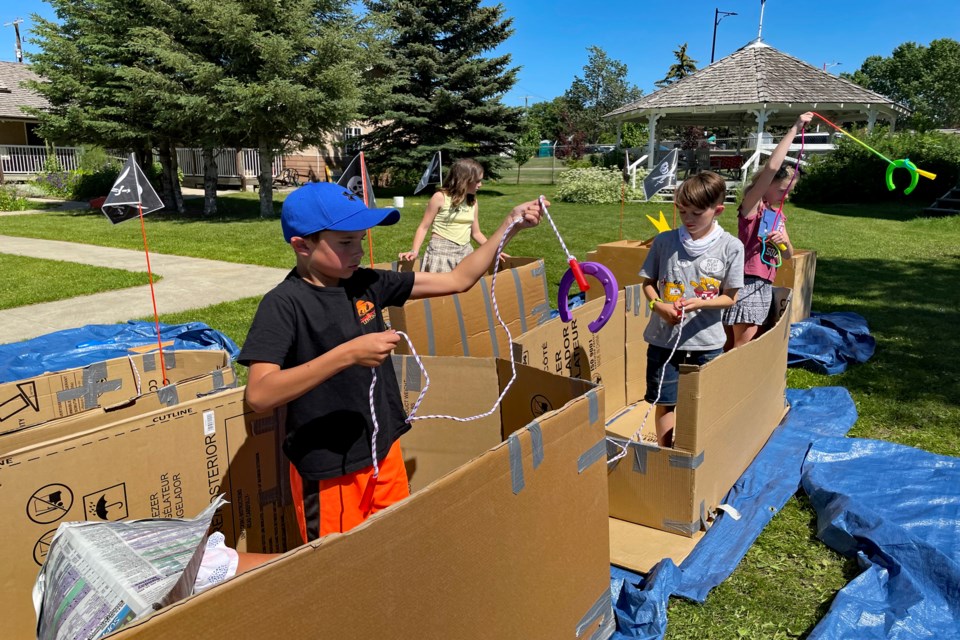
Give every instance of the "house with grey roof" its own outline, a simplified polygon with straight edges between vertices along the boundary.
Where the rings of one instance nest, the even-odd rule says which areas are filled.
[[[42,95],[22,85],[27,81],[36,81],[40,79],[32,70],[30,65],[12,62],[0,62],[0,145],[41,145],[44,141],[36,135],[35,130],[39,120],[25,111],[23,107],[44,109],[50,105]]]
[[[696,72],[659,90],[606,114],[605,118],[619,123],[640,121],[648,123],[649,133],[647,165],[652,169],[657,158],[658,132],[668,127],[702,126],[711,128],[729,127],[738,132],[742,140],[744,132],[754,132],[757,141],[769,139],[768,128],[772,126],[790,126],[802,112],[814,111],[837,124],[866,121],[869,130],[879,121],[888,121],[893,130],[898,117],[910,115],[909,108],[843,78],[838,77],[767,45],[759,38],[735,52]],[[751,163],[755,168],[760,156],[755,153]]]

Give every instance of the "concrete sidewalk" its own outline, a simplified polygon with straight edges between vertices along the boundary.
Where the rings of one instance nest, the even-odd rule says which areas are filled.
[[[189,310],[247,297],[263,295],[285,277],[289,270],[194,258],[150,253],[151,270],[164,278],[154,285],[158,312],[162,314]],[[55,331],[91,324],[121,323],[134,318],[153,316],[149,285],[140,286],[0,311],[0,343],[16,342]],[[111,248],[59,241],[25,238],[0,235],[0,253],[81,263],[98,266],[146,272],[146,261],[142,251]],[[51,281],[50,286],[61,286],[59,282]]]

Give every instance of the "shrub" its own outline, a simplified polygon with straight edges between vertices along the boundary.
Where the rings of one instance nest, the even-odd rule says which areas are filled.
[[[937,132],[915,133],[910,132],[891,134],[882,129],[871,134],[852,132],[858,138],[892,160],[908,158],[921,169],[937,174],[936,181],[921,177],[915,190],[909,196],[902,193],[909,180],[907,171],[899,169],[894,172],[895,190],[890,192],[885,185],[885,174],[888,163],[846,136],[839,138],[837,149],[830,154],[813,158],[807,173],[799,182],[793,198],[796,203],[903,202],[928,204],[956,185],[960,176],[960,136]]]
[[[578,169],[570,169],[560,173],[557,182],[557,196],[560,201],[591,204],[605,204],[621,202],[621,189],[626,186],[626,199],[635,199],[642,196],[623,182],[622,171],[615,169],[605,169],[597,167]]]
[[[28,200],[20,195],[16,187],[12,185],[0,185],[0,211],[23,211],[29,209],[29,204]]]

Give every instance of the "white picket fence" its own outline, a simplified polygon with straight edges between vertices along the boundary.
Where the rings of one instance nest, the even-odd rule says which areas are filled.
[[[35,176],[44,170],[49,152],[47,147],[39,145],[0,145],[0,164],[4,176],[9,177]],[[237,154],[235,149],[219,150],[215,156],[221,178],[236,178],[241,176],[241,169],[245,177],[257,177],[259,170],[259,150],[246,148],[241,150],[242,167],[237,168]],[[185,177],[202,177],[204,173],[202,150],[193,148],[177,148],[177,155],[179,166]],[[62,170],[74,170],[78,168],[80,155],[82,151],[80,147],[54,147],[52,151],[56,157]],[[272,175],[277,177],[283,169],[283,156],[276,156],[272,164]]]

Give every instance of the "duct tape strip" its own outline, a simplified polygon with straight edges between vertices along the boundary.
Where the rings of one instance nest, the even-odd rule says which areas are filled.
[[[423,305],[427,335],[428,350],[427,350],[429,355],[436,355],[435,336],[433,323],[431,303],[429,299],[423,299]]]
[[[57,402],[64,402],[82,399],[84,408],[89,409],[99,406],[99,397],[104,393],[119,390],[122,386],[121,379],[107,380],[107,369],[105,361],[86,366],[83,372],[82,385],[75,388],[62,390],[57,393]]]
[[[147,353],[142,355],[143,364],[143,368],[145,372],[153,371],[157,369],[157,358],[155,353]]]
[[[647,456],[649,448],[641,443],[631,443],[631,446],[634,452],[634,460],[633,471],[640,474],[645,475],[647,468]]]
[[[669,460],[670,467],[690,469],[696,469],[704,462],[704,452],[702,451],[698,456],[694,457],[676,454],[670,455]]]
[[[610,590],[607,589],[578,622],[575,631],[577,638],[581,638],[590,626],[598,624],[598,628],[590,636],[590,640],[602,640],[610,637],[615,630],[615,621]]]
[[[216,390],[224,387],[224,380],[223,371],[218,369],[219,370],[215,370],[211,373],[212,377],[213,386]]]
[[[521,444],[517,433],[515,432],[508,437],[508,441],[509,459],[513,493],[518,494],[525,486],[523,474]]]
[[[531,272],[532,276],[541,278],[544,295],[544,298],[549,290],[547,279],[546,267],[544,262],[542,259],[538,261],[538,266],[534,268]]]
[[[588,401],[588,419],[591,425],[596,423],[600,416],[599,407],[599,400],[597,391],[594,389],[589,391],[585,394]]]
[[[463,347],[463,356],[468,357],[470,356],[469,347],[463,314],[459,295],[455,294],[452,297],[457,316],[459,330]]]
[[[179,403],[179,399],[177,389],[175,384],[170,384],[157,390],[157,395],[158,399],[162,405],[167,407],[175,405]]]
[[[409,392],[419,393],[422,389],[423,380],[420,368],[416,363],[415,357],[411,355],[404,355],[402,358],[402,372],[397,370],[398,378],[404,381],[404,389]]]
[[[552,310],[549,303],[542,303],[542,304],[535,306],[531,311],[532,316],[536,318],[538,326],[552,319]]]
[[[492,344],[492,351],[493,357],[498,358],[499,354],[498,342],[495,325],[495,319],[490,294],[488,287],[488,283],[485,279],[481,281],[481,287],[488,323],[488,330]]]
[[[522,283],[521,284],[520,275],[516,269],[509,270],[512,274],[515,286],[516,295],[521,326],[520,329],[521,333],[525,333],[528,330],[527,325],[525,308]]]
[[[688,536],[692,536],[699,531],[701,527],[699,518],[691,523],[683,523],[678,521],[668,520],[663,520],[663,526],[666,531],[671,532],[676,532]]]
[[[619,465],[620,459],[618,459],[610,464],[609,461],[617,455],[620,451],[622,446],[626,441],[622,439],[611,436],[607,436],[605,439],[606,445],[606,452],[608,463],[608,471],[611,471]]]
[[[176,368],[177,362],[176,351],[172,350],[168,351],[163,351],[163,359],[165,367],[168,370]]]
[[[543,434],[539,422],[533,421],[527,427],[531,436],[533,467],[534,469],[538,468],[544,458]]]
[[[606,438],[603,438],[593,445],[578,458],[578,473],[581,473],[595,463],[606,459],[607,447]]]

